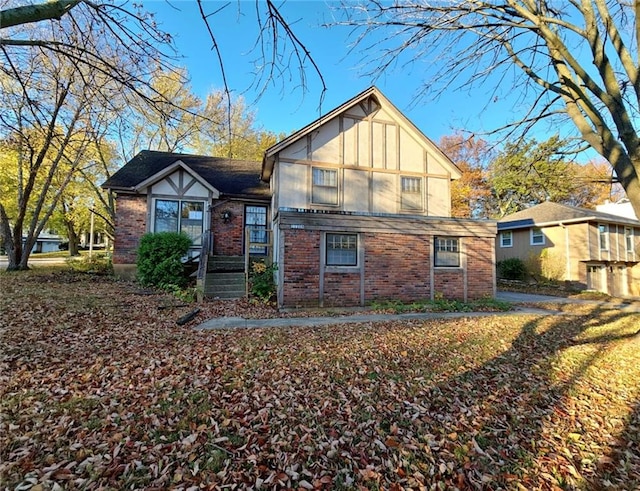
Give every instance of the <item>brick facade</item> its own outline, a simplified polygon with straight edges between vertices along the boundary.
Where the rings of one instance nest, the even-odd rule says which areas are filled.
[[[463,254],[460,268],[432,268],[431,246],[434,235],[402,233],[358,233],[363,263],[356,268],[345,268],[343,273],[335,267],[329,267],[322,271],[321,251],[324,234],[317,230],[282,230],[282,238],[284,246],[281,276],[282,285],[280,303],[284,307],[313,306],[335,307],[368,304],[377,300],[397,300],[405,302],[430,299],[439,294],[448,299],[469,300],[495,296],[494,259],[494,237],[461,237]]]
[[[320,232],[316,231],[296,230],[288,230],[283,233],[284,263],[278,265],[281,270],[280,274],[283,279],[282,290],[282,296],[287,307],[317,306],[319,302],[320,256]]]
[[[116,219],[114,249],[113,261],[114,265],[119,264],[136,264],[136,253],[141,236],[147,232],[147,197],[143,195],[136,195],[122,194],[117,196],[116,205],[117,210]]]
[[[244,234],[244,217],[245,207],[244,203],[236,201],[224,201],[214,200],[211,215],[211,224],[210,228],[213,232],[213,252],[215,255],[228,256],[237,256],[243,254]],[[230,212],[230,218],[226,221],[221,217],[224,212]]]

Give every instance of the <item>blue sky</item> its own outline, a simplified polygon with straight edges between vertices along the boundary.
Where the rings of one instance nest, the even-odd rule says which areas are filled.
[[[259,57],[259,52],[253,49],[259,29],[255,19],[255,1],[230,0],[229,2],[207,1],[203,5],[211,12],[221,9],[209,20],[222,54],[229,85],[235,95],[243,95],[247,103],[256,111],[258,123],[269,131],[289,133],[300,128],[374,84],[415,124],[429,137],[436,141],[460,128],[478,133],[503,125],[511,115],[511,106],[506,99],[495,102],[491,94],[492,87],[479,88],[472,94],[460,91],[451,91],[438,99],[422,98],[415,102],[431,60],[419,59],[409,68],[396,68],[376,80],[366,76],[361,68],[362,52],[357,49],[349,54],[349,45],[353,42],[348,28],[340,27],[325,28],[321,25],[332,21],[331,5],[323,1],[289,0],[282,5],[281,12],[290,23],[295,33],[310,51],[324,76],[327,91],[320,108],[321,83],[309,65],[306,74],[307,93],[300,91],[300,80],[295,70],[269,85],[260,97],[252,85],[255,80],[255,62]],[[192,86],[197,94],[204,95],[210,90],[223,88],[219,65],[195,1],[181,0],[170,2],[158,1],[144,2],[145,8],[156,13],[163,29],[175,35],[175,41],[192,78]]]

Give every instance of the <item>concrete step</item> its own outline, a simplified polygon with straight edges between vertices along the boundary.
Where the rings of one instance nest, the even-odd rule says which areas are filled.
[[[245,264],[245,260],[244,256],[222,256],[214,255],[208,258],[208,272],[225,271],[244,272]]]
[[[218,272],[213,273],[207,273],[204,286],[204,295],[208,297],[213,297],[229,299],[236,298],[240,298],[244,297],[246,293],[245,278],[244,273]]]

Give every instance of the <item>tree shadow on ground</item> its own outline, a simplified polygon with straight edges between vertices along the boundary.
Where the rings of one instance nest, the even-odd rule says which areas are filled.
[[[638,449],[631,444],[637,444],[638,420],[637,405],[626,427],[615,423],[605,433],[610,441],[594,441],[591,432],[607,423],[600,414],[589,414],[587,399],[592,392],[597,398],[608,397],[605,379],[600,386],[581,386],[586,373],[608,354],[618,343],[635,338],[635,332],[630,333],[627,324],[632,321],[623,314],[596,308],[581,316],[539,317],[528,321],[508,349],[480,367],[471,369],[432,388],[423,404],[428,409],[421,418],[427,427],[449,436],[438,449],[454,454],[459,464],[456,469],[444,469],[443,476],[454,487],[508,487],[515,481],[528,488],[579,487],[600,488],[608,484],[623,487],[640,482]],[[627,327],[618,333],[587,334],[600,326],[618,321]],[[618,402],[621,418],[625,419],[625,404]],[[440,421],[431,421],[431,415],[437,415]],[[608,451],[612,441],[616,445]]]

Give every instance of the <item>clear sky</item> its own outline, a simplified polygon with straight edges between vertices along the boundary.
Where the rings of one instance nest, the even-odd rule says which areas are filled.
[[[472,93],[453,90],[436,100],[427,97],[416,100],[416,96],[421,88],[431,60],[419,59],[409,67],[397,67],[376,80],[366,75],[362,65],[362,50],[349,50],[353,40],[349,28],[337,26],[328,28],[321,25],[333,22],[331,4],[323,1],[289,0],[281,6],[281,12],[303,44],[309,49],[325,80],[327,91],[320,108],[321,83],[309,64],[305,73],[307,92],[301,92],[299,75],[293,63],[291,71],[267,86],[260,98],[255,86],[259,49],[254,49],[259,30],[255,15],[255,1],[230,0],[226,2],[212,0],[203,2],[207,13],[218,11],[209,20],[221,51],[229,85],[235,95],[243,95],[248,105],[256,111],[258,123],[268,131],[289,133],[299,129],[372,85],[376,85],[401,111],[429,137],[435,141],[459,128],[478,133],[503,125],[511,115],[511,104],[505,99],[495,98],[491,87],[483,87]],[[175,35],[175,42],[184,59],[181,63],[189,69],[194,91],[201,96],[213,89],[221,89],[223,85],[217,59],[195,1],[181,0],[168,2],[156,0],[143,2],[145,8],[156,13],[162,28]],[[375,38],[368,41],[375,44]]]

